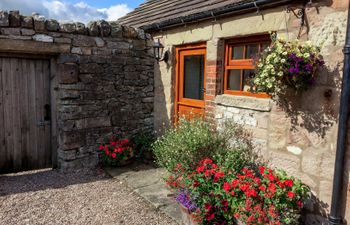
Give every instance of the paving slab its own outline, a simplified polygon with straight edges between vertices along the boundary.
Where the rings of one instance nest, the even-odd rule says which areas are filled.
[[[175,202],[173,194],[166,186],[164,180],[165,175],[166,177],[166,171],[162,168],[155,168],[154,166],[147,164],[134,163],[126,167],[112,168],[106,168],[106,172],[111,176],[121,182],[123,182],[128,186],[136,193],[138,194],[158,209],[172,218],[180,224],[182,224],[182,220],[181,213],[176,202]]]

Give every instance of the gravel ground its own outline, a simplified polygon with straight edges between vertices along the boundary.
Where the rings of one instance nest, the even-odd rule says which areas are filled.
[[[0,225],[11,225],[24,224],[33,225],[40,224],[47,225],[51,224],[84,225],[105,225],[112,224],[135,225],[141,224],[150,225],[177,225],[177,223],[151,206],[142,198],[133,192],[120,181],[106,177],[101,171],[64,174],[51,170],[39,170],[13,174],[0,175]]]

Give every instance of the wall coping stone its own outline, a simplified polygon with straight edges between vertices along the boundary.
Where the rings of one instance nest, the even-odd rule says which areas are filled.
[[[216,96],[215,101],[216,104],[226,106],[253,110],[258,111],[267,112],[271,111],[272,105],[272,100],[270,99],[263,98],[259,98],[244,96],[231,95],[223,94],[224,95],[220,95]]]

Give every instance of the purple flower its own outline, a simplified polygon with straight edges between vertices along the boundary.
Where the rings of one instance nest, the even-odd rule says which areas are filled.
[[[310,73],[313,71],[313,65],[309,64],[306,64],[304,67],[307,72]]]
[[[190,211],[192,212],[196,211],[197,207],[197,206],[194,201],[190,196],[190,194],[188,190],[180,190],[176,198],[176,201],[181,204]]]

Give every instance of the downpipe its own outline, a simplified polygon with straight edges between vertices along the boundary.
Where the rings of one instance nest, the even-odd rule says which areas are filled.
[[[344,177],[345,157],[347,141],[348,120],[349,116],[350,92],[350,10],[348,10],[347,32],[344,50],[344,65],[341,96],[340,103],[339,120],[338,133],[336,155],[334,173],[332,198],[330,215],[329,216],[329,223],[332,225],[337,225],[342,224],[343,220],[342,215],[343,193]]]

